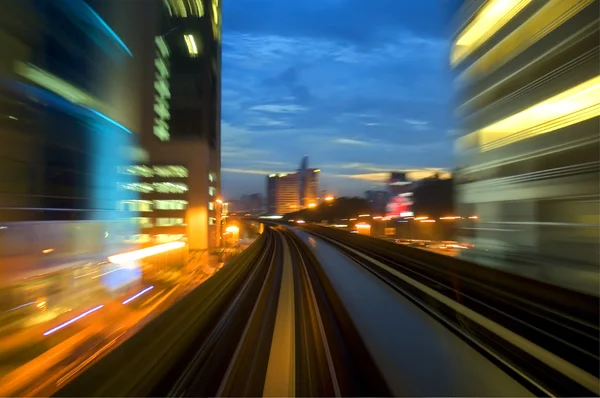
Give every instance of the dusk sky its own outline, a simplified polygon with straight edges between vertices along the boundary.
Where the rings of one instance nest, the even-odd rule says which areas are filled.
[[[453,165],[452,138],[453,131],[451,78],[447,60],[449,48],[448,27],[449,12],[447,0],[231,0],[223,2],[222,105],[222,173],[224,194],[229,199],[237,199],[241,194],[259,192],[264,194],[266,173],[297,170],[302,155],[309,154],[311,167],[322,168],[320,187],[338,195],[359,195],[382,179],[382,173],[397,170],[428,168],[449,168]]]

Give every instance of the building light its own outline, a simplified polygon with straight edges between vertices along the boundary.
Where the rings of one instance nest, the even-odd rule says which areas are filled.
[[[188,35],[184,35],[184,39],[185,39],[188,50],[188,53],[193,57],[199,56],[198,55],[198,49],[193,35],[189,34]]]
[[[317,173],[321,172],[321,170],[319,169],[315,169],[314,172]]]
[[[155,43],[160,55],[162,58],[166,58],[170,55],[168,47],[163,37],[158,35],[155,39]]]
[[[170,141],[170,136],[168,120],[170,119],[170,113],[169,100],[171,97],[169,81],[170,72],[168,59],[169,55],[169,51],[166,43],[163,37],[157,36],[155,39],[157,57],[155,60],[155,68],[156,70],[154,86],[155,90],[154,109],[156,115],[153,130],[154,135],[162,141]]]
[[[453,66],[460,62],[476,49],[501,28],[531,2],[531,0],[490,0],[482,8],[475,18],[459,36],[455,43],[452,51],[451,62]]]
[[[596,117],[600,115],[600,75],[589,80],[506,118],[484,128],[471,133],[457,140],[458,149],[462,151],[478,146],[482,152],[494,149],[535,136],[544,134]]]

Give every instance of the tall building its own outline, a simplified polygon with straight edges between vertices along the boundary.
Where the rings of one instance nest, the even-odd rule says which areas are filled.
[[[383,190],[379,190],[373,189],[375,190],[369,190],[365,191],[364,196],[369,203],[370,208],[372,212],[377,213],[381,213],[385,212],[386,206],[388,202],[389,195],[388,191]]]
[[[8,0],[3,2],[0,17],[0,221],[0,279],[2,283],[35,275],[63,271],[74,275],[85,267],[106,262],[106,256],[127,249],[131,240],[138,232],[131,220],[133,214],[120,208],[121,203],[137,199],[137,193],[122,188],[136,180],[117,171],[135,162],[135,135],[140,127],[134,107],[120,107],[121,104],[137,104],[140,98],[136,89],[122,90],[120,78],[130,73],[135,62],[130,48],[115,30],[115,26],[108,18],[115,10],[106,4],[101,10],[82,0]],[[108,285],[115,287],[134,275],[125,271],[111,274]]]
[[[299,186],[298,173],[280,173],[267,175],[267,211],[272,214],[284,214],[300,210],[299,199]]]
[[[319,193],[318,174],[321,169],[308,168],[308,155],[304,155],[301,161],[300,167],[297,172],[298,176],[299,203],[301,208],[306,208],[318,204],[318,191]]]
[[[457,112],[461,120],[461,136],[455,142],[459,166],[456,174],[458,213],[473,216],[462,225],[462,238],[475,244],[475,249],[466,251],[464,255],[479,262],[513,268],[521,272],[527,269],[541,278],[550,278],[554,282],[581,286],[590,280],[597,295],[597,271],[600,264],[600,228],[599,183],[600,151],[598,130],[600,110],[600,4],[598,0],[565,1],[561,0],[530,1],[478,0],[465,2],[456,14],[454,43],[451,54],[451,63],[455,71],[459,103]],[[573,277],[579,270],[583,276],[575,283]],[[522,263],[540,265],[536,267],[522,267]]]
[[[190,1],[165,0],[144,2],[146,8],[152,3],[157,9],[155,23],[156,27],[151,46],[152,52],[145,57],[146,63],[150,70],[147,86],[151,87],[153,102],[148,113],[149,117],[142,132],[141,145],[147,155],[146,159],[130,170],[143,180],[142,207],[147,210],[139,215],[143,226],[142,239],[154,241],[177,239],[183,235],[187,237],[190,250],[202,250],[220,245],[222,203],[219,198],[220,188],[220,125],[221,11],[219,0],[196,0]]]
[[[300,168],[295,172],[270,174],[267,178],[267,210],[269,213],[282,214],[288,213],[315,206],[319,204],[319,173],[322,170],[308,167],[308,155],[305,155],[301,161]],[[294,193],[295,197],[290,196]]]

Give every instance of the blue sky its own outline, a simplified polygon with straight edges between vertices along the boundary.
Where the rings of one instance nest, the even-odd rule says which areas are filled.
[[[382,173],[393,170],[432,168],[450,168],[452,164],[452,91],[448,61],[449,42],[447,30],[450,0],[231,0],[223,2],[222,99],[222,173],[224,196],[232,200],[245,193],[264,192],[266,173],[295,170],[304,154],[310,154],[310,166],[322,168],[321,187],[339,195],[358,195],[381,180]]]

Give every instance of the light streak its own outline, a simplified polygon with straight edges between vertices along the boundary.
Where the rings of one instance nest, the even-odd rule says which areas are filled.
[[[67,326],[100,309],[104,307],[104,305],[100,305],[96,307],[95,307],[64,323],[43,333],[44,336],[47,336]]]
[[[160,245],[115,255],[108,257],[108,261],[115,264],[121,264],[137,260],[168,251],[183,247],[186,244],[183,242],[172,242]]]
[[[149,286],[151,287],[146,288],[122,302],[123,305],[127,304],[145,293],[153,289],[154,286]]]

